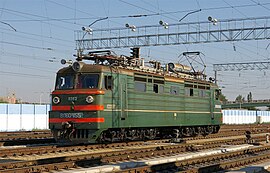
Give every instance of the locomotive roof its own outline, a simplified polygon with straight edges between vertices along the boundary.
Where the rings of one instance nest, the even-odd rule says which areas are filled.
[[[80,70],[79,72],[83,73],[96,72],[108,71],[109,69],[109,67],[103,65],[89,64],[84,64]],[[72,67],[73,66],[67,66],[69,67],[65,67],[59,70],[58,73],[74,73],[74,71]]]
[[[83,63],[83,64],[82,68],[77,72],[82,73],[87,73],[92,72],[90,73],[110,72],[115,72],[130,75],[130,76],[137,75],[143,75],[141,76],[150,75],[156,77],[161,77],[168,81],[178,82],[182,83],[186,82],[195,83],[193,82],[204,84],[213,84],[212,82],[200,79],[193,78],[195,77],[187,74],[177,75],[168,72],[160,71],[146,71],[142,69],[136,68],[123,68],[116,66],[112,66],[97,64],[89,64]],[[73,73],[75,72],[72,67],[71,65],[69,66],[61,69],[56,73],[60,74],[69,73]]]

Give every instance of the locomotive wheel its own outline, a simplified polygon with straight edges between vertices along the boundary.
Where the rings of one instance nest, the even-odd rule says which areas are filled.
[[[194,137],[199,135],[206,136],[213,133],[217,133],[218,132],[220,127],[218,126],[199,126],[195,127],[185,127],[163,128],[149,128],[137,129],[133,128],[133,129],[129,128],[109,129],[106,130],[101,133],[97,141],[97,142],[101,143],[122,142],[126,141],[145,140],[151,140],[159,138],[172,138],[179,139],[183,137]]]
[[[147,129],[146,132],[146,137],[145,135],[146,138],[151,140],[156,138],[157,131],[155,130],[157,129]]]
[[[208,134],[212,134],[214,130],[213,126],[208,126],[207,128]]]
[[[126,132],[124,128],[121,128],[119,132],[118,130],[118,133],[117,138],[121,141],[125,141],[127,138]]]
[[[206,127],[202,127],[202,136],[204,136],[204,137],[208,135],[209,133]]]

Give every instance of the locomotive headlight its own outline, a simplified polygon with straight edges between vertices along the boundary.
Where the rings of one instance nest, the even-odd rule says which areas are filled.
[[[52,98],[54,99],[52,100],[54,104],[56,104],[60,103],[60,98],[56,96]]]
[[[92,103],[94,100],[93,96],[90,95],[86,97],[86,102],[88,103]]]

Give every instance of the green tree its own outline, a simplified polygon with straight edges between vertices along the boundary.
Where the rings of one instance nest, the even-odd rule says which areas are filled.
[[[235,100],[236,102],[241,103],[245,101],[245,97],[241,96],[243,95],[238,95]]]
[[[255,107],[249,107],[246,109],[251,110],[259,110]]]
[[[247,101],[250,102],[252,101],[252,93],[250,91],[249,94],[247,96]]]
[[[9,102],[2,100],[4,99],[0,98],[0,103],[7,103]]]
[[[252,102],[253,98],[252,100],[252,93],[250,91],[249,94],[247,96],[247,100],[248,102]],[[257,110],[256,107],[248,107],[248,110]]]
[[[228,100],[225,95],[221,92],[219,98],[219,99],[223,104],[227,102]]]

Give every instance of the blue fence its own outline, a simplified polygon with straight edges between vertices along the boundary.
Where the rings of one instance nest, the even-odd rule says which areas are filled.
[[[50,109],[50,105],[45,105],[25,104],[0,104],[0,120],[1,124],[0,127],[0,131],[12,131],[23,130],[42,129],[48,129],[48,112]]]
[[[269,123],[270,121],[270,111],[258,111],[240,110],[222,110],[223,116],[223,123],[228,124],[242,124],[259,123]]]

